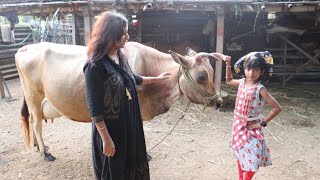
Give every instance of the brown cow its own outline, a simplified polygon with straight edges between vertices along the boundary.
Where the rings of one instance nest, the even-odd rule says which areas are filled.
[[[82,69],[87,58],[86,53],[86,47],[81,46],[46,43],[40,43],[25,46],[19,49],[16,55],[16,63],[25,97],[25,101],[22,110],[22,122],[24,122],[27,144],[30,142],[29,133],[29,123],[30,121],[33,133],[33,142],[44,156],[45,160],[54,160],[54,157],[46,151],[42,136],[42,119],[51,119],[63,116],[75,121],[84,122],[91,122],[86,103],[84,75]],[[134,72],[143,76],[156,76],[163,72],[170,72],[173,76],[161,84],[141,85],[138,89],[139,98],[143,120],[149,120],[167,111],[175,100],[180,96],[184,94],[192,102],[200,104],[212,105],[216,102],[221,105],[222,101],[220,95],[214,90],[213,77],[214,73],[208,59],[223,58],[222,54],[196,53],[189,49],[189,56],[184,57],[171,51],[169,55],[154,49],[135,42],[130,42],[125,45],[123,51],[129,59],[129,64]]]

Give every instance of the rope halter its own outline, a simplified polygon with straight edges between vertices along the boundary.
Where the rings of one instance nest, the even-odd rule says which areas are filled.
[[[204,103],[204,107],[206,106],[212,101],[220,97],[220,95],[219,93],[215,91],[214,95],[209,94],[209,93],[203,90],[196,84],[188,70],[185,67],[181,66],[179,68],[179,72],[181,71],[186,80],[187,84],[191,87],[199,94],[202,96]]]

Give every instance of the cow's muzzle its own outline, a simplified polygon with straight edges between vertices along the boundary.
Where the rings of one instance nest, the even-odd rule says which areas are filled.
[[[214,100],[213,100],[207,105],[210,107],[214,107],[215,109],[219,109],[223,107],[223,100],[220,96],[218,97]]]
[[[223,99],[220,97],[219,97],[216,102],[216,109],[222,108],[223,106]]]

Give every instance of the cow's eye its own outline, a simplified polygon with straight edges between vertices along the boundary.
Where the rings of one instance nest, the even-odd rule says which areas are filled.
[[[198,76],[198,81],[201,82],[205,81],[206,79],[206,75],[202,73],[199,73]]]

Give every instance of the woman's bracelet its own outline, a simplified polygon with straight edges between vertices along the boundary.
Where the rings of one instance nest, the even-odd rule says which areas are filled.
[[[96,130],[100,131],[106,128],[106,126],[103,127],[99,129]]]
[[[232,80],[234,78],[231,76],[229,77],[225,77],[227,81],[228,80]]]
[[[148,78],[148,84],[151,84],[151,81],[149,75]]]
[[[226,69],[231,69],[231,66],[226,66]]]

